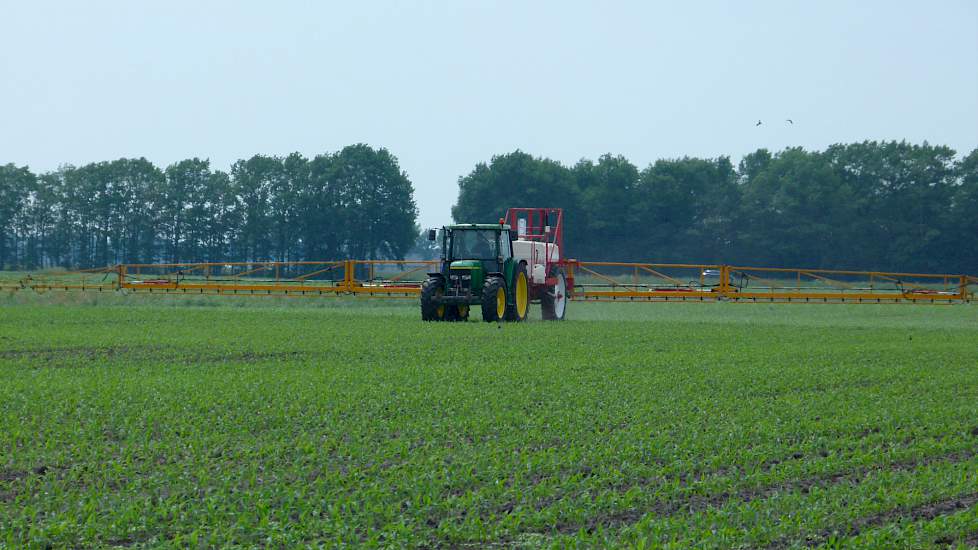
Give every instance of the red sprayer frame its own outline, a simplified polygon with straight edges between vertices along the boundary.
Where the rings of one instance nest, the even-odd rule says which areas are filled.
[[[522,239],[556,245],[560,257],[554,261],[551,247],[546,258],[547,287],[556,284],[556,277],[552,276],[554,268],[558,267],[564,270],[566,279],[568,293],[572,292],[574,277],[572,268],[573,260],[569,260],[563,242],[563,212],[561,208],[509,208],[506,213],[505,221],[513,230],[519,230],[519,219],[526,219],[526,232],[518,237]]]

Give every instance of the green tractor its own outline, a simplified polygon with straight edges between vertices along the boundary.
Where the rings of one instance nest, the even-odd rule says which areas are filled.
[[[530,301],[530,285],[526,262],[513,257],[513,242],[518,237],[508,224],[460,224],[443,227],[441,233],[441,257],[440,271],[429,273],[421,289],[421,314],[424,321],[467,321],[471,305],[481,306],[483,320],[488,322],[507,321],[524,321],[527,317]],[[436,240],[436,232],[430,229],[428,239]]]

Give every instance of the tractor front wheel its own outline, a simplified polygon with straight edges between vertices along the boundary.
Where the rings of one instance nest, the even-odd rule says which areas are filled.
[[[498,322],[504,319],[506,312],[506,288],[504,280],[499,277],[489,277],[483,286],[481,307],[483,320],[487,322]]]
[[[437,303],[436,299],[444,295],[444,289],[443,280],[439,277],[428,277],[422,285],[421,292],[421,308],[422,320],[427,321],[443,321],[446,317],[446,305],[441,303]]]
[[[453,322],[464,322],[468,321],[469,313],[469,305],[461,305],[451,305],[447,306],[446,315],[446,320]]]

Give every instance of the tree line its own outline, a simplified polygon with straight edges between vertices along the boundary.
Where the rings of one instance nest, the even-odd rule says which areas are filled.
[[[417,211],[411,182],[390,152],[360,144],[309,159],[297,153],[282,157],[258,155],[233,163],[229,172],[211,169],[209,161],[196,158],[176,162],[161,170],[143,157],[65,167],[38,175],[12,164],[0,166],[0,268],[34,269],[44,267],[90,268],[125,263],[257,261],[294,261],[345,258],[385,259],[400,258],[415,244]]]
[[[978,273],[978,149],[960,159],[948,146],[868,141],[833,145],[820,152],[791,147],[775,153],[763,148],[747,155],[735,166],[729,157],[662,159],[640,169],[622,156],[609,154],[571,166],[518,151],[494,157],[458,179],[459,195],[451,215],[458,222],[494,222],[511,206],[556,206],[565,208],[565,243],[569,256],[591,260],[722,263],[799,267]],[[419,235],[412,184],[389,151],[360,144],[309,159],[297,154],[281,157],[259,155],[234,163],[228,172],[212,169],[208,160],[187,159],[160,169],[142,157],[64,167],[37,175],[24,166],[0,165],[0,268],[99,267],[120,263],[331,260],[349,258],[398,259],[410,254],[436,254]]]
[[[565,244],[571,257],[593,260],[724,263],[746,265],[978,274],[978,148],[960,160],[951,148],[927,144],[870,141],[833,145],[820,152],[791,147],[774,153],[763,148],[747,155],[735,166],[728,157],[664,159],[640,169],[622,156],[604,155],[596,161],[582,160],[571,167],[519,151],[494,157],[459,179],[459,197],[451,213],[456,221],[495,222],[508,206],[557,206],[565,208]]]

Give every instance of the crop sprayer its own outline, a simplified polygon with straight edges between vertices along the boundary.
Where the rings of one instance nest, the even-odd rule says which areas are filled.
[[[420,303],[422,319],[428,321],[466,321],[472,305],[480,305],[483,320],[489,322],[526,320],[530,303],[540,303],[543,320],[562,320],[565,316],[568,294],[573,290],[573,278],[568,276],[563,251],[563,211],[558,208],[510,208],[498,224],[455,224],[441,228],[441,257],[438,270],[430,272],[422,285]],[[437,232],[433,229],[428,232],[428,240],[437,240]]]
[[[564,243],[565,215],[561,208],[509,208],[497,223],[453,224],[428,232],[428,238],[441,244],[440,259],[352,259],[309,261],[264,261],[120,264],[78,271],[53,270],[0,279],[0,291],[42,293],[56,291],[113,292],[123,294],[275,296],[304,297],[367,297],[419,299],[422,319],[430,321],[462,321],[468,319],[471,306],[479,306],[484,321],[524,321],[532,304],[539,303],[545,320],[563,320],[568,301],[637,302],[830,303],[871,304],[968,304],[978,299],[978,277],[966,274],[886,272],[696,263],[677,264],[581,260],[569,258]]]

